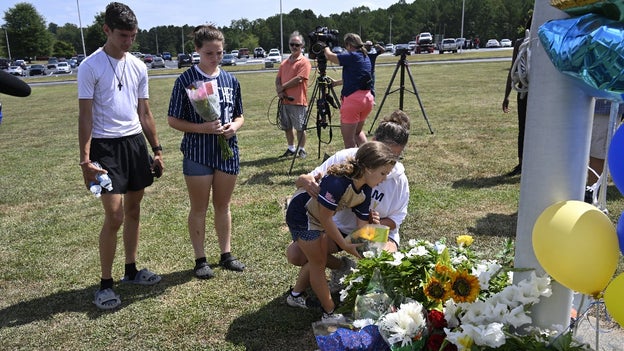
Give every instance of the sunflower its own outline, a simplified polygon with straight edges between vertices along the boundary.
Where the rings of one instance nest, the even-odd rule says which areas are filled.
[[[479,294],[480,288],[478,278],[470,274],[466,270],[458,271],[455,274],[447,284],[446,289],[455,302],[474,302]]]
[[[425,294],[430,300],[439,302],[447,300],[448,291],[445,289],[445,285],[436,278],[435,277],[431,277],[423,289]]]
[[[446,279],[452,276],[453,272],[452,268],[449,267],[443,264],[437,263],[436,264],[434,270],[436,274],[440,277],[444,279]]]

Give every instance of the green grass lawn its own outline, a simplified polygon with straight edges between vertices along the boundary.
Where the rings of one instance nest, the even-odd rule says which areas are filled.
[[[215,268],[216,278],[202,282],[192,276],[193,256],[185,222],[189,205],[181,168],[180,133],[168,127],[166,117],[173,78],[151,79],[150,101],[165,152],[166,173],[147,190],[142,209],[142,223],[138,265],[160,273],[164,280],[154,287],[115,285],[123,301],[121,309],[111,312],[99,312],[91,302],[99,283],[98,234],[102,219],[101,204],[84,188],[78,161],[76,84],[34,86],[30,98],[1,96],[4,118],[0,128],[0,346],[7,350],[312,350],[316,347],[310,324],[320,318],[320,311],[292,309],[285,304],[285,294],[294,281],[298,270],[286,262],[284,251],[290,240],[283,216],[284,199],[294,192],[294,176],[309,171],[321,161],[316,157],[342,149],[339,128],[323,129],[320,142],[315,131],[310,131],[307,160],[296,159],[292,175],[288,175],[291,161],[277,158],[285,150],[285,135],[275,127],[274,71],[260,69],[254,73],[237,75],[242,85],[246,123],[239,133],[242,169],[232,203],[233,251],[249,268],[242,274]],[[505,240],[515,236],[520,179],[501,176],[516,165],[516,113],[502,114],[501,105],[509,61],[476,63],[410,64],[410,68],[434,134],[430,134],[415,96],[406,91],[404,108],[412,119],[412,132],[403,160],[411,187],[409,214],[401,229],[403,242],[415,237],[433,240],[467,234],[475,236],[475,249],[485,255],[498,252]],[[378,97],[385,91],[395,67],[396,57],[387,57],[376,69]],[[608,207],[614,223],[624,208],[624,202],[614,186],[609,187]],[[208,230],[206,243],[209,263],[216,264],[219,258],[215,232]],[[399,106],[399,93],[389,94],[381,115],[387,114]],[[457,58],[459,54],[411,56],[410,62]],[[123,276],[123,253],[121,239],[113,271],[116,278]],[[340,74],[329,67],[328,75],[338,79]],[[209,209],[208,228],[212,227],[212,213]],[[338,124],[338,112],[334,110],[333,123]],[[373,120],[375,109],[366,126],[367,131]]]

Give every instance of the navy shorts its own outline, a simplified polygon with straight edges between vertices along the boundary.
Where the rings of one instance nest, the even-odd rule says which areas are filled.
[[[199,163],[193,161],[185,158],[183,160],[183,174],[186,176],[202,176],[211,175],[215,173],[215,169],[209,166]]]
[[[139,191],[151,185],[154,177],[150,169],[151,165],[150,156],[147,150],[145,138],[142,133],[130,136],[117,138],[92,138],[90,148],[90,160],[100,162],[101,167],[108,171],[108,174],[112,181],[113,189],[110,193],[119,194],[124,194],[130,191]],[[103,189],[103,193],[109,192]]]
[[[318,230],[306,230],[290,229],[291,235],[293,242],[295,242],[299,239],[301,239],[305,241],[312,241],[317,239],[321,237],[322,232]]]

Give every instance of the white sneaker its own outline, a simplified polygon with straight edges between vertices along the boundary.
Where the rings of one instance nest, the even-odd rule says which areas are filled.
[[[341,256],[342,265],[340,268],[331,271],[329,285],[330,292],[333,294],[340,292],[344,287],[343,282],[342,284],[341,280],[353,271],[351,270],[356,267],[358,264],[347,256]]]
[[[306,301],[307,301],[307,297],[305,293],[302,293],[298,296],[293,296],[289,291],[286,301],[289,306],[293,307],[297,307],[307,309],[308,307]]]
[[[336,323],[345,323],[346,321],[345,317],[342,314],[338,313],[333,313],[335,312],[329,313],[323,312],[321,321],[323,322]]]

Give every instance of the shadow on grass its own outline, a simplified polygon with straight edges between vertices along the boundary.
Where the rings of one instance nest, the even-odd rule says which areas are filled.
[[[485,217],[477,219],[475,227],[469,227],[468,230],[472,235],[494,236],[510,238],[515,238],[517,226],[517,213],[511,214],[488,213]]]
[[[98,318],[105,313],[114,313],[130,305],[135,302],[163,294],[168,288],[183,284],[191,280],[194,276],[188,270],[162,275],[162,281],[153,286],[143,286],[117,283],[114,287],[115,291],[122,298],[122,305],[117,309],[110,311],[99,311],[93,303],[94,295],[99,286],[93,285],[83,289],[62,291],[46,296],[24,301],[0,310],[0,328],[20,326],[39,321],[52,319],[56,313],[73,312],[85,313],[89,318],[94,319]]]
[[[237,345],[243,345],[247,351],[300,350],[313,350],[318,349],[312,329],[312,323],[320,319],[321,313],[319,308],[304,309],[291,307],[285,304],[286,294],[277,297],[259,309],[241,316],[234,320],[230,326],[226,335],[226,340]]]
[[[452,186],[454,189],[461,188],[487,188],[496,186],[504,184],[516,184],[520,182],[520,177],[518,176],[511,177],[504,175],[500,175],[496,176],[480,178],[467,178],[458,180],[454,182]]]

